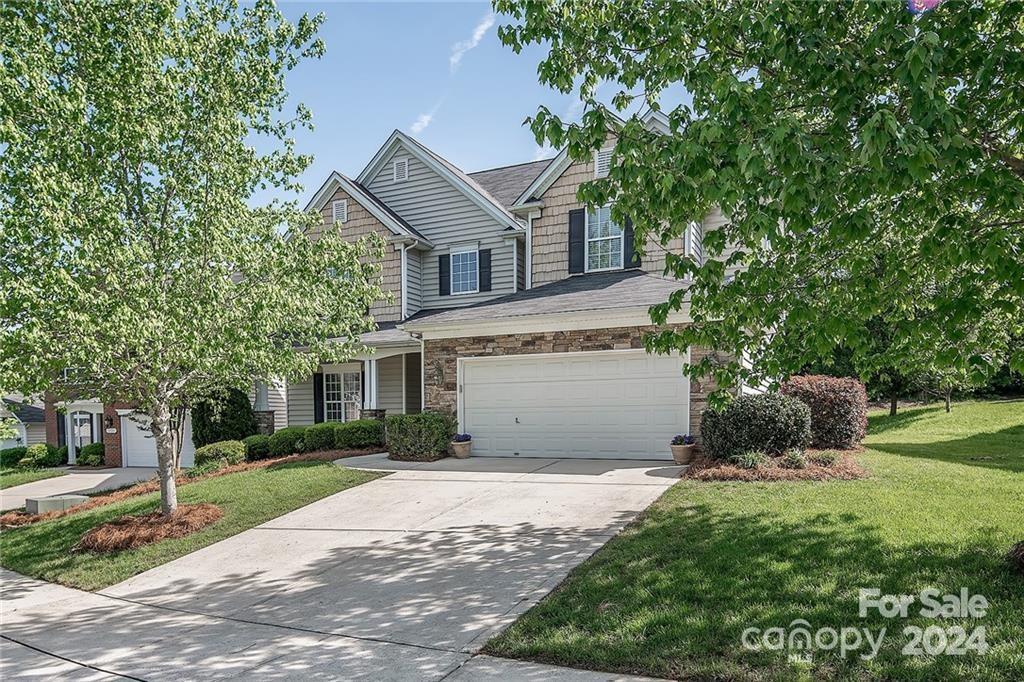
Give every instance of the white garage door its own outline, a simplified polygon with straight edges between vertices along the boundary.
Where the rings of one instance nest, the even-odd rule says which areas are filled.
[[[148,417],[140,415],[121,416],[122,452],[123,466],[130,467],[158,467],[155,442],[148,428]],[[191,467],[194,463],[194,447],[192,441],[190,416],[186,416],[182,445],[181,462],[181,467]]]
[[[603,352],[508,356],[499,358],[467,358],[460,361],[460,424],[473,438],[473,455],[494,456],[659,459],[672,459],[668,443],[674,435],[689,431],[688,382],[681,372],[681,357],[650,355],[643,351],[610,351]]]

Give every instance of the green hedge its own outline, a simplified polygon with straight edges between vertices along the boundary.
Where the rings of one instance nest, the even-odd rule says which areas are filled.
[[[105,451],[104,443],[98,442],[94,442],[84,446],[78,451],[76,464],[83,466],[99,466],[104,463]]]
[[[237,464],[244,461],[246,453],[245,445],[241,441],[235,440],[226,440],[209,444],[198,448],[195,452],[195,466],[201,466],[210,462],[220,461],[230,464]]]
[[[57,448],[51,445],[43,443],[38,443],[27,447],[25,456],[22,461],[28,460],[30,462],[29,466],[44,468],[57,466],[61,464],[61,456]]]
[[[243,439],[243,443],[245,447],[245,456],[247,460],[254,461],[264,459],[270,457],[270,436],[262,434],[256,434]]]
[[[7,468],[11,468],[16,467],[21,460],[26,456],[27,448],[23,446],[17,446],[0,450],[0,467]]]
[[[384,447],[385,441],[385,425],[383,421],[376,419],[361,419],[337,425],[334,431],[334,447],[338,449],[358,449],[380,447]]]
[[[198,448],[209,444],[231,440],[240,440],[256,433],[257,425],[252,406],[246,394],[232,387],[197,403],[191,410],[193,444]]]
[[[277,431],[269,437],[269,453],[271,457],[281,457],[304,452],[304,434],[307,427],[301,426],[292,426]]]
[[[386,432],[388,453],[391,459],[413,461],[432,461],[446,456],[452,439],[457,429],[456,419],[448,415],[428,412],[418,414],[386,416]]]
[[[332,422],[325,422],[316,424],[306,427],[303,437],[303,447],[305,452],[313,452],[331,450],[335,449],[335,430],[340,425]]]
[[[721,411],[707,409],[702,413],[701,432],[703,438],[702,449],[710,458],[724,460],[750,451],[759,451],[771,455],[778,455],[791,448],[803,448],[811,441],[811,421],[809,408],[802,401],[777,393],[767,393],[759,395],[745,395],[734,400]]]

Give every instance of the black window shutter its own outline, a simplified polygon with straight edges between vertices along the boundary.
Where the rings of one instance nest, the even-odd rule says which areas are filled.
[[[623,265],[625,269],[634,268],[639,268],[641,264],[639,256],[635,251],[634,238],[634,232],[632,220],[627,217],[624,228],[624,256]]]
[[[313,387],[314,411],[314,423],[320,423],[324,422],[324,382],[322,373],[314,373],[312,385]]]
[[[446,296],[450,294],[450,255],[442,255],[438,257],[439,285],[439,295]]]
[[[481,249],[478,254],[479,272],[479,292],[485,292],[491,291],[492,287],[491,251],[490,249]]]
[[[62,447],[67,445],[66,422],[66,414],[62,411],[55,411],[57,420],[58,441],[57,446]]]
[[[583,273],[585,269],[585,213],[583,209],[569,210],[569,274]]]

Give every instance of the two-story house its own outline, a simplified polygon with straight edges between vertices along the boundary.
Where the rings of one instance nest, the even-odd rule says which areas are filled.
[[[677,433],[697,432],[709,386],[692,385],[681,372],[682,357],[651,355],[643,351],[642,334],[652,328],[647,307],[665,300],[681,283],[663,277],[664,249],[652,241],[641,262],[635,255],[631,225],[615,225],[607,207],[589,210],[575,197],[580,183],[607,172],[610,148],[581,163],[571,160],[565,150],[553,159],[467,173],[409,136],[396,130],[355,180],[333,172],[307,206],[323,215],[321,230],[337,229],[355,239],[373,230],[387,238],[390,246],[383,265],[384,287],[393,294],[393,302],[372,309],[380,329],[361,338],[373,352],[342,365],[325,365],[307,381],[288,384],[288,423],[294,425],[355,419],[366,409],[408,414],[426,409],[457,414],[460,430],[473,435],[475,455],[669,459],[668,441]],[[700,258],[702,232],[723,222],[717,212],[669,247]],[[669,320],[669,324],[686,324],[685,312]]]

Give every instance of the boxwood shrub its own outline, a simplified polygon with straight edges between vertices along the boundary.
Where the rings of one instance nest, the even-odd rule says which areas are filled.
[[[432,461],[446,456],[451,440],[457,429],[456,420],[451,416],[443,414],[425,412],[417,414],[387,416],[385,424],[387,447],[391,459],[414,461]]]
[[[233,388],[225,390],[198,402],[191,410],[193,444],[198,448],[212,443],[230,440],[240,440],[257,432],[257,424],[253,409],[246,394]]]
[[[794,376],[784,383],[781,392],[801,401],[809,407],[811,416],[812,445],[819,448],[849,448],[860,442],[866,434],[867,420],[867,395],[864,384],[856,379],[816,375]]]
[[[84,446],[78,451],[77,455],[76,464],[83,466],[99,466],[104,463],[105,449],[103,442],[94,442]]]
[[[334,447],[338,449],[355,449],[379,447],[383,447],[385,442],[385,425],[383,421],[376,419],[361,419],[337,425],[334,431]]]
[[[721,411],[706,409],[702,415],[701,431],[703,438],[703,450],[710,458],[723,460],[753,450],[776,456],[791,448],[803,448],[810,442],[810,409],[799,400],[777,393],[768,393],[759,395],[747,395],[735,399]]]
[[[325,422],[312,425],[305,428],[303,439],[304,446],[303,448],[305,452],[313,452],[331,450],[335,449],[335,431],[339,424],[332,422]]]
[[[31,462],[30,466],[39,467],[54,467],[61,464],[61,456],[57,448],[51,445],[43,443],[38,443],[27,447],[25,456],[22,461],[27,460]]]
[[[209,444],[198,448],[195,452],[195,465],[200,466],[215,461],[221,461],[227,464],[237,464],[245,460],[245,446],[241,441],[235,440],[226,440]]]
[[[304,452],[304,435],[307,427],[301,426],[292,426],[276,431],[269,438],[269,453],[271,457],[281,457]]]
[[[252,461],[270,458],[270,436],[262,434],[256,434],[243,439],[243,443],[245,447],[245,456],[247,460]]]
[[[7,468],[11,468],[16,467],[21,460],[26,456],[27,448],[23,446],[16,446],[0,450],[0,467]]]

